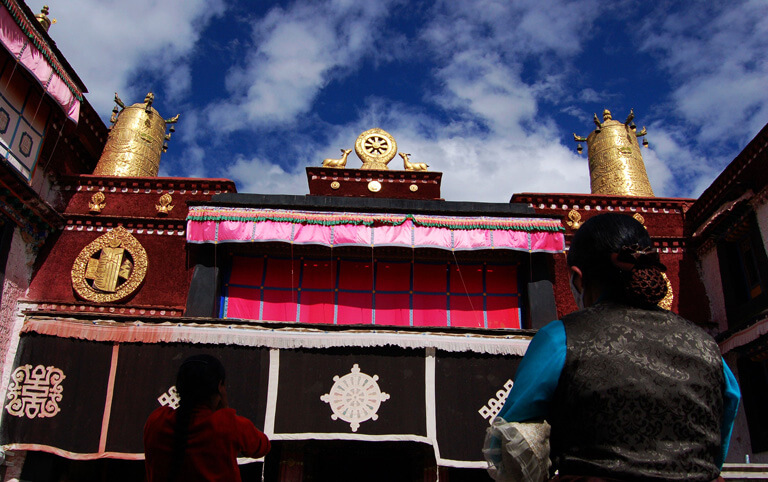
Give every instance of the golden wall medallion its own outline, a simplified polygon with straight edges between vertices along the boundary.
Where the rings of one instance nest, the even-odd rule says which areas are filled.
[[[174,208],[172,196],[168,193],[164,193],[159,199],[159,204],[156,204],[155,206],[157,213],[162,215],[166,215]]]
[[[89,301],[100,303],[107,303],[123,300],[135,292],[144,280],[148,266],[148,258],[145,250],[138,240],[122,227],[118,227],[98,238],[81,250],[74,263],[71,273],[73,288],[79,296]]]
[[[91,213],[100,213],[102,209],[106,206],[105,199],[105,195],[101,192],[97,192],[93,194],[89,203],[89,209]]]
[[[361,169],[370,170],[388,170],[387,164],[393,159],[397,152],[397,145],[393,137],[385,131],[379,128],[373,128],[362,133],[357,139],[355,145],[355,151],[357,155],[363,162]]]
[[[574,230],[578,230],[582,223],[582,217],[578,211],[573,209],[567,214],[566,224]]]

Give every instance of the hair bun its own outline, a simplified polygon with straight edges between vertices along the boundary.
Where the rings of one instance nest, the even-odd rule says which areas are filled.
[[[662,273],[658,267],[637,267],[629,272],[625,287],[626,294],[633,300],[642,304],[654,305],[659,303],[666,295],[668,290],[666,281]]]

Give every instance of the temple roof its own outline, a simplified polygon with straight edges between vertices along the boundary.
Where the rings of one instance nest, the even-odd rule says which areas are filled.
[[[424,200],[391,199],[329,196],[312,196],[233,193],[224,193],[213,196],[209,202],[189,202],[190,206],[198,205],[217,206],[247,207],[314,210],[328,210],[402,213],[414,214],[419,213],[436,213],[462,215],[491,216],[530,216],[543,217],[535,214],[534,208],[522,204]]]

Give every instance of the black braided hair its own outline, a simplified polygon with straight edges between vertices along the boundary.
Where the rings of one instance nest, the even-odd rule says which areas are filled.
[[[183,462],[188,440],[188,433],[193,409],[201,404],[207,403],[213,395],[219,393],[219,384],[225,380],[225,368],[218,359],[210,355],[201,354],[189,357],[182,363],[177,374],[176,387],[180,400],[179,406],[176,410],[176,423],[174,437],[174,450],[171,468],[169,472],[169,482],[175,481],[178,477]]]
[[[636,220],[630,216],[617,213],[606,213],[589,218],[577,231],[571,243],[568,255],[568,265],[578,267],[582,272],[585,282],[598,284],[602,289],[602,298],[616,300],[636,306],[653,306],[663,299],[667,292],[666,280],[662,273],[667,269],[659,260],[658,254],[646,229]]]

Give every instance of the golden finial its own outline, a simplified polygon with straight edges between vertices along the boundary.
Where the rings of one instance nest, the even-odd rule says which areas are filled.
[[[44,5],[42,9],[41,8],[41,13],[35,15],[35,17],[41,25],[42,25],[46,32],[48,32],[51,25],[57,23],[57,19],[51,19],[48,17],[49,9],[49,5]]]
[[[624,123],[613,119],[609,109],[603,109],[603,122],[599,121],[595,113],[593,118],[596,128],[587,138],[574,134],[574,140],[578,142],[577,151],[581,155],[583,148],[580,142],[587,142],[590,173],[591,192],[595,194],[641,196],[653,196],[653,192],[649,181],[637,139],[647,134],[645,127],[637,133],[633,109]],[[643,138],[643,147],[649,146],[647,140]]]
[[[165,120],[152,106],[156,96],[150,91],[144,98],[144,102],[126,106],[115,92],[115,105],[112,111],[110,133],[100,159],[93,174],[110,176],[133,177],[154,177],[158,173],[161,152],[166,152],[171,135],[175,130],[174,124],[178,121],[179,115]]]

